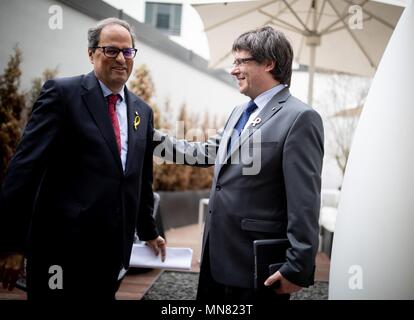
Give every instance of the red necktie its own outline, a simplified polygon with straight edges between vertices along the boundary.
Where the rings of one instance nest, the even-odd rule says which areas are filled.
[[[114,95],[112,94],[108,96],[108,112],[113,126],[119,153],[121,153],[121,146],[120,129],[118,119],[116,112],[116,104],[118,99],[118,95]]]

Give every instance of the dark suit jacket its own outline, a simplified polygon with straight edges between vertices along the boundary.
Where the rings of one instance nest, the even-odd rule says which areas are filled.
[[[16,152],[10,163],[0,196],[0,252],[25,252],[33,264],[70,266],[83,265],[85,269],[101,264],[110,263],[128,267],[135,228],[141,240],[155,239],[158,235],[152,214],[153,208],[152,175],[152,150],[147,144],[152,142],[152,110],[141,100],[126,89],[126,100],[128,108],[128,151],[125,174],[123,171],[112,125],[107,112],[107,104],[95,75],[91,72],[85,75],[48,81],[44,85]],[[136,130],[132,126],[137,113],[142,120]]]
[[[219,283],[239,287],[254,288],[254,265],[253,240],[288,238],[292,247],[287,252],[287,261],[279,270],[287,279],[301,286],[308,286],[313,283],[315,259],[318,246],[318,221],[320,204],[321,174],[324,149],[323,127],[321,118],[317,112],[291,95],[287,87],[273,97],[258,115],[261,119],[260,123],[254,126],[250,125],[241,135],[239,141],[241,148],[235,143],[228,154],[227,146],[231,132],[243,112],[243,106],[239,106],[234,109],[223,130],[203,143],[190,143],[184,140],[175,140],[156,131],[155,142],[164,141],[156,147],[154,154],[161,157],[162,148],[167,160],[175,160],[174,153],[189,164],[203,165],[215,163],[215,167],[204,233],[203,250],[208,240],[212,276]],[[231,157],[239,162],[228,163]]]

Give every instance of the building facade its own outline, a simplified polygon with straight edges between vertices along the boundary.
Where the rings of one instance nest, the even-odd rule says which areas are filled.
[[[230,113],[234,106],[248,99],[239,93],[235,82],[229,74],[222,70],[212,70],[207,67],[208,61],[169,39],[166,34],[129,16],[122,11],[100,0],[63,0],[59,1],[45,0],[0,0],[0,38],[2,45],[0,49],[0,70],[3,71],[15,46],[19,47],[23,54],[21,86],[24,91],[31,87],[31,80],[42,75],[43,70],[58,68],[58,77],[89,73],[92,69],[87,53],[87,29],[102,19],[114,16],[127,20],[134,28],[137,35],[137,55],[135,59],[135,68],[143,63],[149,68],[155,87],[156,95],[153,100],[161,107],[169,100],[172,111],[177,112],[184,102],[190,111],[200,113],[207,112],[225,117]]]

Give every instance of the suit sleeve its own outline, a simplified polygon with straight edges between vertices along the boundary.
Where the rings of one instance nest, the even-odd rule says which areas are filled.
[[[319,227],[318,221],[320,205],[321,175],[324,150],[324,137],[322,121],[318,113],[311,109],[299,114],[289,131],[285,142],[283,154],[283,170],[285,183],[287,203],[287,236],[292,246],[287,252],[287,261],[280,270],[281,274],[290,281],[300,286],[307,287],[313,283],[315,260],[318,247]]]
[[[61,128],[64,105],[59,90],[58,84],[54,81],[49,81],[44,84],[38,99],[34,104],[31,117],[25,129],[21,140],[14,155],[9,164],[0,194],[0,252],[24,252],[25,245],[37,190],[49,159],[50,154],[57,136]]]
[[[206,142],[192,142],[182,139],[177,139],[155,129],[154,136],[154,156],[177,164],[183,164],[200,167],[208,167],[214,165],[221,139],[223,130],[221,128],[217,134],[209,138]]]
[[[153,213],[154,209],[154,196],[152,187],[153,181],[153,156],[152,152],[153,122],[153,114],[151,109],[150,114],[150,120],[148,125],[147,140],[147,144],[142,172],[141,195],[140,203],[136,228],[138,236],[142,241],[155,239],[159,234],[158,230],[157,230]]]
[[[154,130],[153,143],[153,155],[163,160],[179,164],[183,164],[200,167],[208,167],[214,165],[220,144],[223,137],[224,131],[229,121],[237,108],[234,108],[223,129],[218,130],[216,134],[208,138],[206,142],[192,142],[182,139],[177,139],[166,134],[158,130]]]

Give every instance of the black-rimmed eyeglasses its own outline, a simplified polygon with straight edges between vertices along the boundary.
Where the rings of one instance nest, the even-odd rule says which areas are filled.
[[[102,49],[105,56],[109,58],[117,58],[121,51],[125,59],[132,59],[136,56],[137,49],[133,48],[128,48],[120,49],[115,47],[109,46],[96,46],[92,48],[95,49],[99,48]]]
[[[233,67],[239,66],[244,64],[249,61],[255,61],[257,60],[253,57],[249,57],[245,58],[236,58],[233,63]]]

